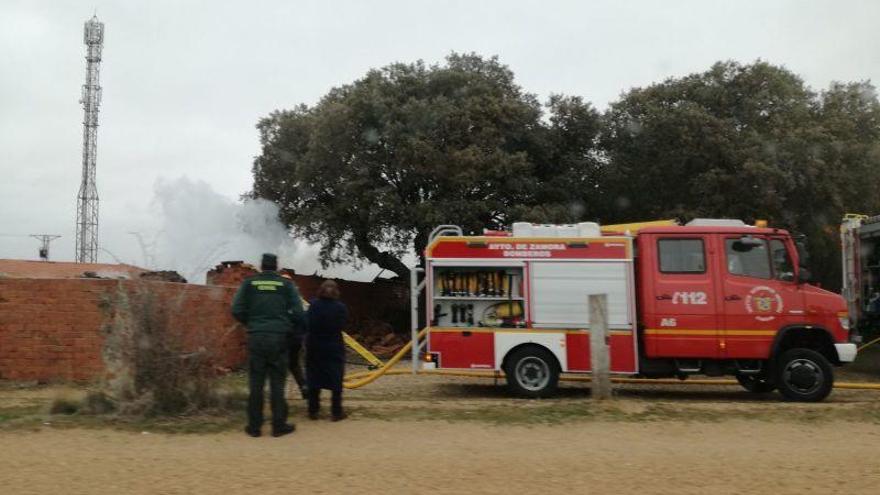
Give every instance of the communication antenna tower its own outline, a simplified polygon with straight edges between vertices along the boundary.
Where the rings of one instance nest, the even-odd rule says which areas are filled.
[[[97,262],[98,244],[98,197],[96,182],[97,134],[99,108],[101,100],[101,88],[99,84],[99,72],[103,45],[104,25],[95,15],[84,24],[84,43],[87,47],[86,60],[86,81],[82,88],[82,95],[80,101],[84,109],[82,165],[82,178],[77,200],[76,239],[76,262],[93,263]]]
[[[60,235],[42,234],[32,234],[31,237],[35,238],[41,241],[41,246],[39,250],[39,254],[40,258],[44,261],[49,261],[49,252],[50,242],[56,239],[61,237]]]

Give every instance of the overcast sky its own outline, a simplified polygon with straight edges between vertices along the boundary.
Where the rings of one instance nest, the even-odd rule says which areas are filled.
[[[497,55],[514,70],[520,86],[544,99],[552,93],[580,94],[602,110],[626,89],[706,69],[715,61],[727,59],[749,62],[759,58],[788,67],[818,91],[833,81],[880,80],[880,2],[874,1],[513,1],[293,1],[72,1],[0,0],[0,258],[36,259],[37,241],[25,236],[34,233],[62,234],[52,245],[52,259],[62,261],[74,258],[75,206],[81,171],[82,109],[78,101],[84,78],[83,22],[95,12],[105,24],[105,45],[101,76],[103,93],[98,140],[97,182],[100,196],[101,260],[147,263],[132,231],[147,232],[161,223],[153,191],[158,180],[171,181],[184,177],[233,202],[251,187],[250,167],[259,149],[255,123],[272,110],[315,101],[332,87],[361,77],[368,69],[397,61],[439,62],[451,51]]]

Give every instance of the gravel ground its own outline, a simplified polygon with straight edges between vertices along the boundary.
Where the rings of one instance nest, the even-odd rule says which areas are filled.
[[[563,384],[557,399],[525,400],[510,398],[502,385],[485,379],[403,375],[384,378],[362,389],[346,392],[346,405],[352,418],[341,423],[306,420],[301,400],[290,400],[298,430],[288,437],[251,439],[240,431],[242,411],[231,411],[219,431],[199,430],[199,418],[170,419],[164,423],[185,423],[190,434],[171,434],[158,423],[120,424],[109,419],[47,416],[49,402],[60,396],[79,398],[85,390],[64,385],[19,387],[0,383],[0,476],[2,493],[137,494],[292,493],[303,489],[311,493],[349,493],[360,491],[391,493],[515,493],[537,491],[550,493],[727,494],[756,493],[878,493],[880,478],[873,460],[880,444],[880,391],[835,390],[826,402],[815,404],[782,403],[777,394],[752,395],[735,386],[629,385],[615,386],[615,400],[599,403],[589,400],[589,384]],[[863,368],[841,375],[840,380],[878,381],[872,369]],[[39,409],[40,414],[20,423],[7,419],[17,412]],[[244,380],[234,376],[227,383],[240,391]]]

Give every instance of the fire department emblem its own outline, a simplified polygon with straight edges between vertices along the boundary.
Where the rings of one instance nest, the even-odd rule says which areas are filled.
[[[745,300],[745,306],[748,313],[755,314],[755,318],[760,321],[770,321],[776,318],[776,314],[781,314],[783,309],[783,298],[773,288],[765,286],[757,286],[751,289]]]

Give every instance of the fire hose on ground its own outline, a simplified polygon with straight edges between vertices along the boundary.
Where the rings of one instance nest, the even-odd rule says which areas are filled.
[[[870,346],[878,342],[880,342],[880,337],[879,337],[872,340],[865,344],[861,345],[858,349],[858,351],[861,351]]]
[[[385,375],[393,375],[412,374],[412,370],[393,368],[412,348],[411,340],[378,369],[353,373],[346,375],[343,384],[346,389],[356,389],[367,385]],[[661,379],[639,378],[611,377],[612,383],[625,384],[692,385],[713,385],[717,386],[734,385],[740,385],[736,380],[724,379]],[[505,377],[502,372],[488,371],[445,370],[420,370],[419,374],[500,379]],[[834,384],[834,388],[854,390],[880,390],[880,383],[839,382]],[[563,375],[558,378],[562,381],[575,382],[590,382],[592,377]],[[372,363],[381,361],[359,345],[354,349]],[[861,346],[858,350],[862,350],[875,343],[880,341],[880,337]],[[417,339],[421,339],[427,331],[427,327],[418,333]]]

